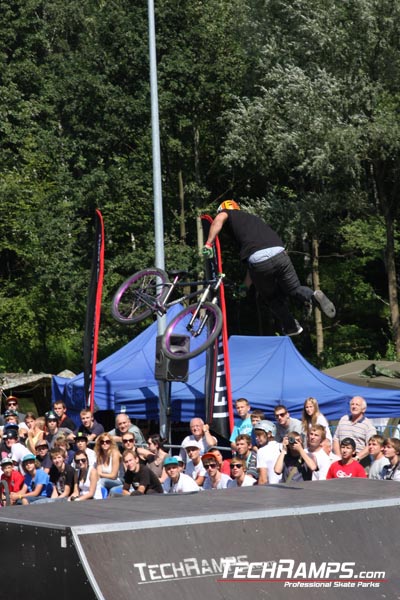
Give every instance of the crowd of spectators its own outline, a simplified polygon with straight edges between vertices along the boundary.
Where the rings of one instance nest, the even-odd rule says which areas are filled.
[[[68,415],[65,403],[58,402],[41,418],[30,412],[21,414],[16,396],[6,398],[6,409],[2,418],[0,477],[8,485],[11,503],[23,505],[59,501],[80,501],[157,493],[179,493],[248,486],[354,477],[400,481],[400,440],[395,437],[385,438],[377,432],[371,420],[366,417],[367,404],[360,395],[351,399],[348,413],[340,419],[333,433],[315,398],[306,398],[301,420],[292,417],[285,405],[277,405],[274,410],[275,422],[266,419],[261,410],[252,410],[246,398],[239,398],[235,404],[238,417],[230,438],[230,448],[219,449],[216,439],[201,418],[193,418],[190,424],[191,433],[182,440],[179,450],[171,452],[159,434],[152,434],[147,439],[126,413],[116,414],[114,429],[106,432],[88,408],[81,411],[79,427]]]

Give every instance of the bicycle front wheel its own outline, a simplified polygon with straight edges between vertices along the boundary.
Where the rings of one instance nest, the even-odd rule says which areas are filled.
[[[165,331],[161,341],[161,346],[164,353],[168,358],[175,360],[186,360],[194,357],[200,354],[208,348],[217,338],[222,328],[223,317],[219,306],[210,302],[206,302],[202,306],[199,313],[190,326],[191,319],[199,306],[196,304],[190,305],[177,314],[175,318],[170,322]],[[188,344],[182,343],[182,336],[189,336]]]
[[[157,310],[157,305],[162,304],[168,292],[169,286],[169,280],[166,272],[157,268],[148,268],[134,274],[124,281],[118,289],[113,298],[111,308],[111,312],[114,319],[120,323],[125,324],[131,324],[136,323],[144,319]]]

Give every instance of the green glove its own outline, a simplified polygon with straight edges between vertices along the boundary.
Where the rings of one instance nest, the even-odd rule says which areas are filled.
[[[206,258],[212,258],[214,254],[213,249],[213,248],[207,245],[204,245],[202,249],[202,255]]]

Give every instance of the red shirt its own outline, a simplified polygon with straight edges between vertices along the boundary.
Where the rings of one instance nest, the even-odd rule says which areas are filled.
[[[355,460],[348,464],[343,464],[341,460],[340,460],[331,464],[331,465],[327,473],[326,479],[355,477],[362,478],[366,478],[367,476],[365,469]]]
[[[24,483],[24,477],[19,471],[13,470],[11,475],[10,477],[6,477],[4,473],[2,474],[1,479],[6,481],[8,485],[10,493],[11,492],[16,492],[20,491]]]

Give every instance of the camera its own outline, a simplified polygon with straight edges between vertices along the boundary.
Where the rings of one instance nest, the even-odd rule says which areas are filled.
[[[296,438],[292,437],[289,437],[288,439],[288,443],[291,445],[293,445],[297,442]]]

